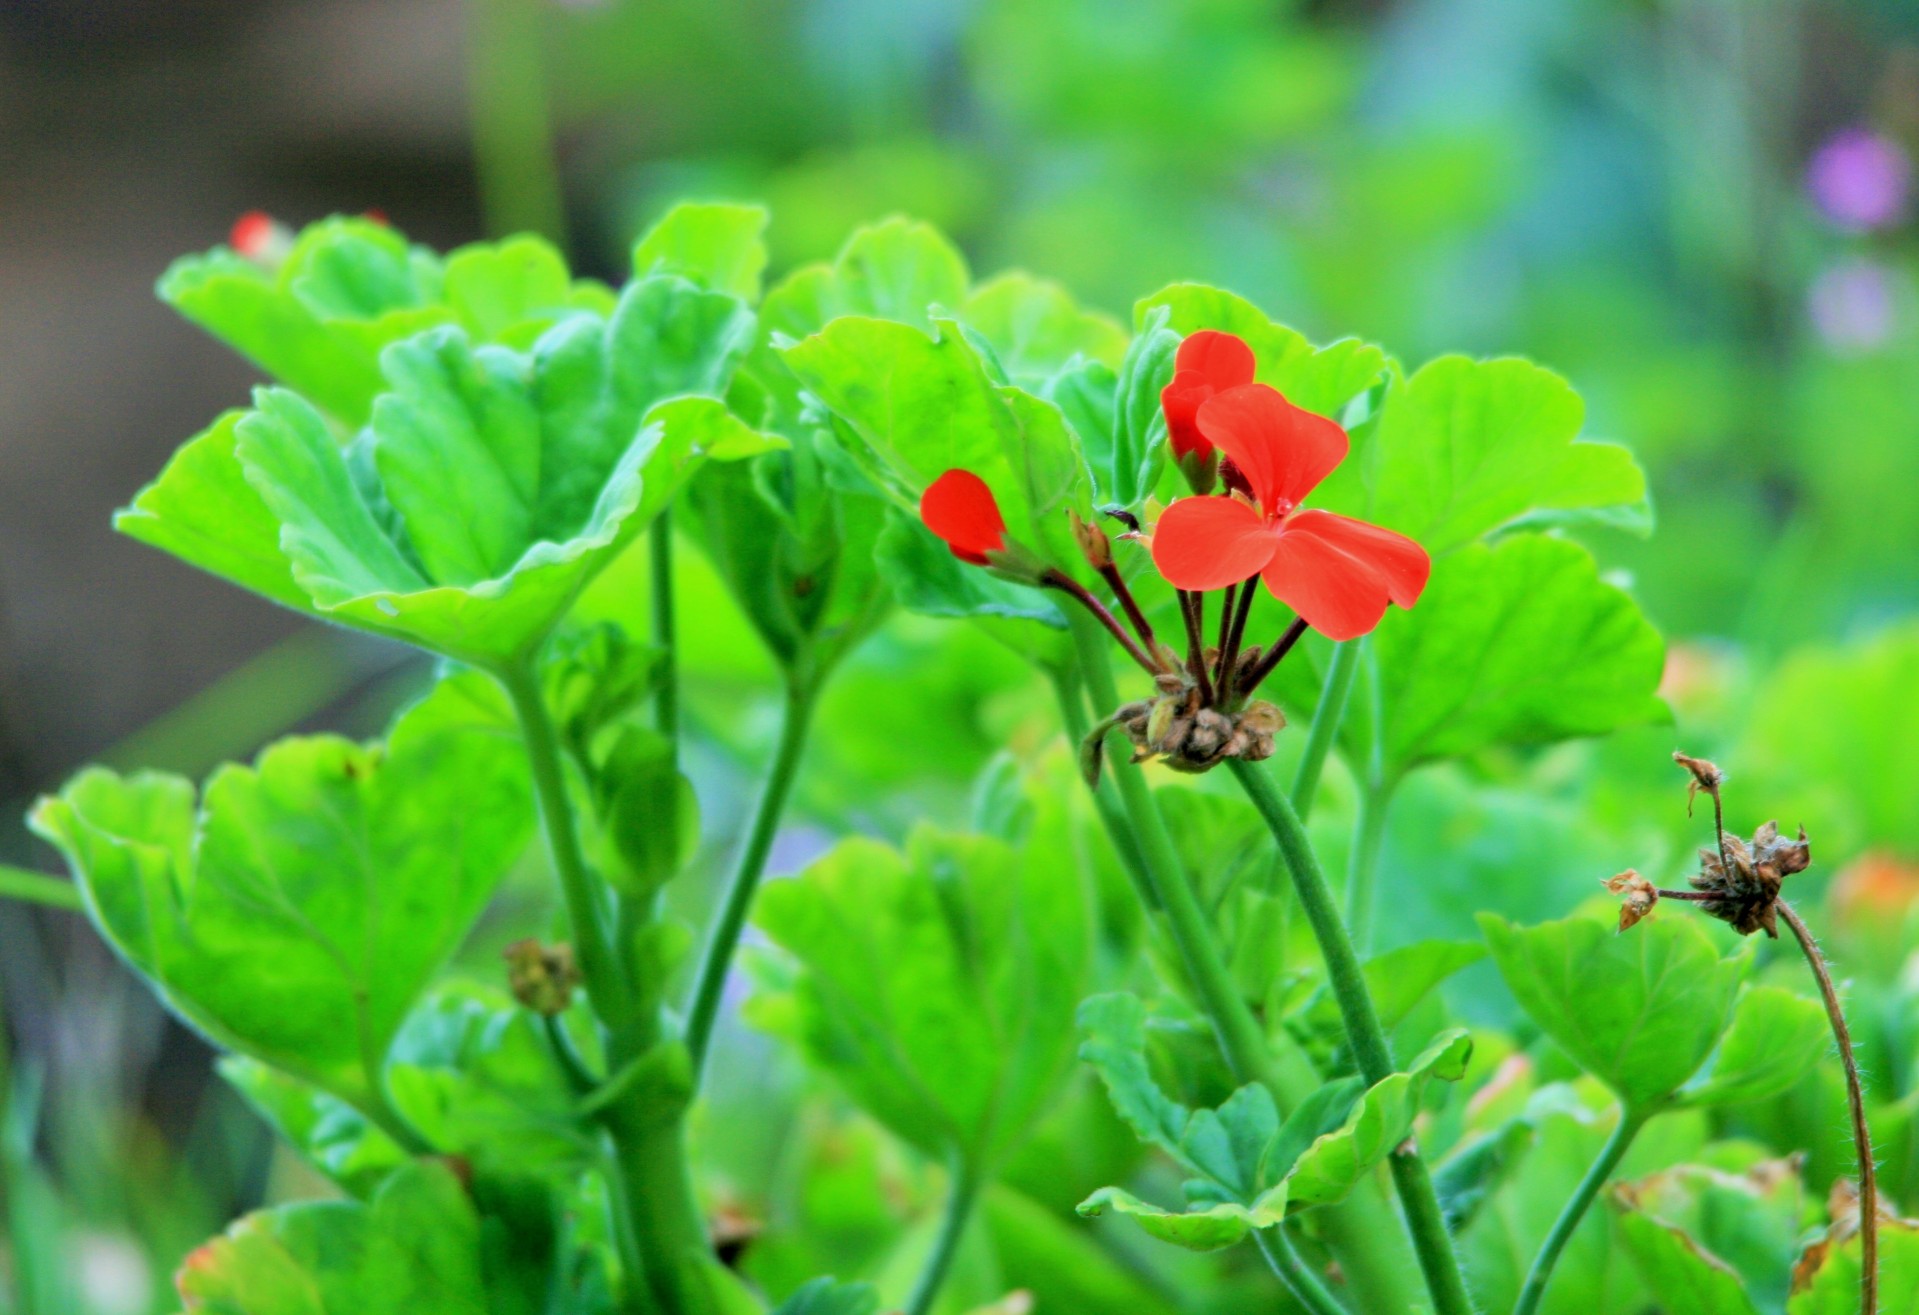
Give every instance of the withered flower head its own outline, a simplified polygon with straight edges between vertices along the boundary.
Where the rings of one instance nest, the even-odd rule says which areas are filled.
[[[1774,906],[1784,877],[1806,870],[1810,861],[1809,843],[1802,826],[1796,838],[1782,838],[1776,822],[1769,821],[1758,829],[1750,846],[1735,835],[1724,837],[1724,855],[1702,847],[1700,871],[1689,880],[1693,888],[1714,897],[1700,902],[1701,911],[1727,922],[1744,936],[1763,929],[1769,937],[1777,938]]]
[[[1602,881],[1608,891],[1623,897],[1618,930],[1624,932],[1650,914],[1658,900],[1657,888],[1635,870],[1630,869]]]
[[[1718,766],[1709,760],[1692,757],[1676,749],[1673,754],[1674,761],[1688,771],[1691,777],[1688,788],[1688,816],[1692,816],[1692,807],[1697,794],[1702,791],[1716,798],[1725,776]]]
[[[1277,705],[1258,699],[1231,713],[1203,704],[1196,684],[1181,670],[1156,676],[1157,696],[1124,704],[1085,739],[1080,748],[1080,767],[1088,782],[1096,786],[1101,768],[1101,745],[1107,731],[1115,727],[1123,731],[1134,746],[1133,762],[1159,758],[1172,770],[1199,774],[1232,757],[1257,762],[1273,755],[1275,736],[1287,723]]]
[[[503,956],[507,961],[509,986],[516,1000],[528,1009],[549,1017],[557,1015],[566,1010],[581,979],[570,944],[563,942],[549,946],[541,944],[536,938],[525,938],[505,946]]]

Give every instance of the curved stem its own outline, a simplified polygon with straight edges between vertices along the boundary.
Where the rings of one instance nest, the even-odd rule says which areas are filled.
[[[1346,921],[1355,942],[1361,948],[1371,946],[1373,911],[1380,859],[1386,833],[1388,796],[1380,788],[1362,784],[1355,818],[1353,847],[1346,894]]]
[[[816,696],[813,686],[796,683],[788,688],[777,746],[746,837],[701,956],[688,1009],[685,1040],[691,1057],[695,1090],[704,1064],[725,981],[794,781],[805,744]]]
[[[523,662],[495,671],[519,718],[531,768],[536,797],[549,852],[561,888],[585,984],[596,1016],[611,1026],[625,1019],[628,991],[608,931],[606,902],[585,863],[564,776],[560,747],[555,727],[530,662]]]
[[[1600,1153],[1563,1208],[1544,1241],[1527,1275],[1515,1305],[1513,1315],[1533,1315],[1540,1304],[1557,1260],[1598,1193],[1612,1173],[1649,1116],[1635,1113],[1622,1106],[1620,1118]]]
[[[1329,985],[1338,1004],[1355,1059],[1367,1086],[1376,1085],[1393,1071],[1387,1039],[1365,983],[1359,960],[1299,818],[1262,768],[1240,759],[1231,759],[1230,768],[1276,839],[1326,964]],[[1472,1307],[1428,1172],[1416,1152],[1395,1153],[1389,1157],[1395,1183],[1426,1281],[1439,1315],[1471,1315]]]
[[[971,1217],[983,1180],[963,1157],[956,1156],[938,1234],[903,1309],[903,1315],[928,1315],[950,1268]]]
[[[1281,1225],[1255,1231],[1253,1235],[1256,1244],[1272,1270],[1296,1301],[1313,1315],[1347,1315],[1346,1310],[1299,1255]]]
[[[1861,1315],[1876,1315],[1878,1292],[1878,1199],[1876,1171],[1859,1072],[1841,1002],[1823,956],[1804,921],[1784,899],[1775,899],[1774,908],[1792,931],[1819,984],[1846,1076],[1849,1106],[1860,1176],[1859,1210],[1862,1248]]]
[[[0,898],[32,903],[69,912],[79,912],[83,909],[80,887],[72,881],[10,865],[0,864]]]
[[[1359,664],[1360,640],[1350,640],[1338,644],[1318,701],[1307,743],[1296,773],[1291,792],[1292,805],[1304,821],[1310,815],[1324,763],[1336,740]]]

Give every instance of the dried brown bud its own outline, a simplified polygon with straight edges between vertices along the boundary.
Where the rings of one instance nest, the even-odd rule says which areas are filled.
[[[1658,900],[1657,888],[1635,870],[1628,870],[1602,881],[1609,892],[1623,897],[1618,930],[1623,932],[1635,925],[1652,911]]]
[[[1673,760],[1691,774],[1688,790],[1688,816],[1692,816],[1692,807],[1697,794],[1702,791],[1716,797],[1725,777],[1717,765],[1708,760],[1689,756],[1680,751],[1674,750]]]
[[[565,1012],[581,979],[571,945],[563,942],[549,946],[543,945],[535,938],[525,938],[506,946],[502,955],[507,960],[509,986],[517,1001],[528,1009],[549,1017]]]
[[[1069,509],[1068,513],[1074,538],[1087,562],[1096,571],[1104,571],[1114,566],[1110,542],[1104,531],[1096,524],[1090,524],[1081,519],[1075,510]]]

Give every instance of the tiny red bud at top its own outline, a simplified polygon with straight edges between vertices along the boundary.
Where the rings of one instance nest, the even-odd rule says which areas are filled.
[[[1162,407],[1167,420],[1169,441],[1176,465],[1210,476],[1215,447],[1196,422],[1200,405],[1221,391],[1253,382],[1256,361],[1250,347],[1236,335],[1204,329],[1185,337],[1176,353],[1174,377],[1162,391]]]
[[[988,554],[1005,550],[1005,523],[990,488],[976,475],[961,468],[945,471],[925,490],[920,501],[921,520],[960,559],[976,565],[988,565]]]
[[[277,225],[271,216],[260,210],[249,210],[241,215],[231,227],[229,243],[237,253],[249,259],[259,260],[267,255],[274,241]]]

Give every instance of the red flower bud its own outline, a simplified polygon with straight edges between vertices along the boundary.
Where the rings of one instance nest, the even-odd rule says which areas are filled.
[[[978,565],[988,565],[988,554],[1004,551],[1006,525],[990,489],[981,478],[967,470],[955,469],[944,472],[924,492],[919,505],[923,522],[959,559]]]

